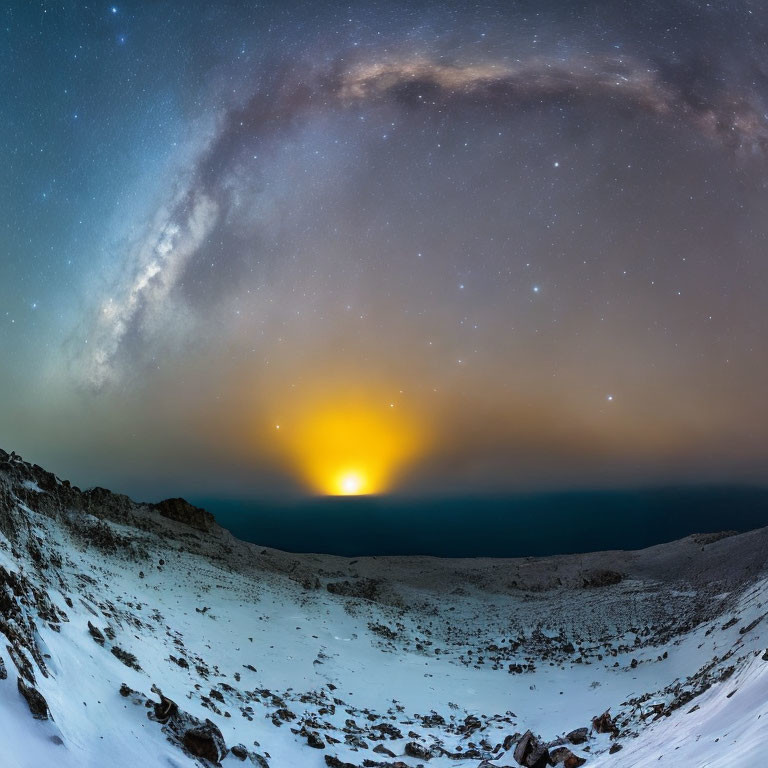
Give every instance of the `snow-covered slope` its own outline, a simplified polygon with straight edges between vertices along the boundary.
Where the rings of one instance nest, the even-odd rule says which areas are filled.
[[[768,529],[732,536],[699,536],[646,550],[536,559],[451,561],[426,558],[346,558],[292,555],[239,542],[202,512],[179,500],[144,506],[98,488],[84,493],[38,468],[0,452],[0,764],[7,767],[256,765],[274,768],[389,766],[503,766],[561,764],[604,766],[749,766],[761,764],[768,739]]]

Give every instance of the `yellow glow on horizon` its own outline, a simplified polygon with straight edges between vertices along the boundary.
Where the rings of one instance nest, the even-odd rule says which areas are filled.
[[[335,402],[324,401],[311,405],[306,403],[293,422],[281,430],[281,438],[292,462],[311,489],[320,494],[349,496],[381,493],[390,490],[397,473],[421,451],[423,440],[417,427],[405,414],[402,409],[391,408],[388,399],[372,402],[346,399]]]
[[[355,471],[348,471],[341,474],[338,480],[338,492],[342,495],[358,495],[366,493],[365,488],[365,478],[363,474]]]

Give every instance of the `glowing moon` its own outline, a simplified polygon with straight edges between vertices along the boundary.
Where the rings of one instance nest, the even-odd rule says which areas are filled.
[[[406,408],[390,408],[390,398],[347,396],[321,399],[307,398],[289,424],[282,420],[280,434],[289,460],[313,491],[326,495],[357,495],[381,493],[390,490],[398,473],[424,449],[423,432],[416,427],[414,419],[406,415]]]
[[[364,492],[364,478],[358,472],[346,472],[339,477],[339,490],[341,495],[358,495]]]

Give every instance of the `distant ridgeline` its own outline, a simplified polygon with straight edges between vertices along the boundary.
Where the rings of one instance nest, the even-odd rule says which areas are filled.
[[[410,499],[383,496],[341,497],[283,500],[242,501],[198,498],[197,502],[213,512],[217,521],[240,539],[289,551],[330,553],[346,556],[420,554],[451,557],[503,557],[536,556],[615,549],[639,549],[693,534],[733,529],[742,531],[768,525],[768,488],[722,487],[702,487],[525,494],[491,497],[432,499]]]

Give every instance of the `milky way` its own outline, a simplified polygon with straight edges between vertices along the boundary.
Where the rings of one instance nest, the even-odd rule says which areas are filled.
[[[151,493],[172,483],[252,494],[304,489],[301,476],[281,443],[309,410],[352,399],[366,408],[395,411],[422,436],[422,450],[403,467],[392,489],[405,492],[490,491],[502,488],[761,479],[768,450],[766,331],[768,204],[768,90],[765,11],[747,2],[716,9],[686,2],[643,7],[585,3],[571,9],[509,4],[333,7],[202,7],[170,3],[155,10],[129,5],[92,10],[12,9],[3,69],[19,72],[27,55],[31,82],[48,91],[43,101],[4,85],[18,109],[1,139],[13,161],[3,183],[12,204],[1,223],[9,234],[2,297],[9,367],[0,383],[10,405],[2,426],[14,446],[87,480],[106,472],[119,487]],[[67,446],[74,430],[81,436],[76,451]],[[25,34],[40,44],[26,52]]]

